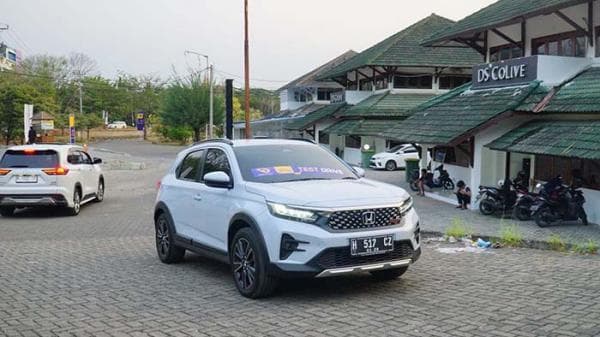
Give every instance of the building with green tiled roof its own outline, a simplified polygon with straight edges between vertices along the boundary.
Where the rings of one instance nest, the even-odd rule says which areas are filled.
[[[520,170],[530,177],[532,184],[546,181],[560,174],[568,182],[576,177],[583,182],[583,190],[587,200],[585,207],[590,222],[600,224],[600,0],[581,1],[563,0],[499,0],[424,40],[423,46],[462,46],[471,48],[485,57],[485,63],[473,66],[471,83],[430,100],[413,110],[410,116],[389,126],[383,136],[399,141],[420,143],[423,149],[422,156],[429,150],[436,166],[442,162],[454,180],[463,180],[470,186],[495,185],[498,180],[514,177]],[[428,163],[423,159],[420,166],[425,167]]]

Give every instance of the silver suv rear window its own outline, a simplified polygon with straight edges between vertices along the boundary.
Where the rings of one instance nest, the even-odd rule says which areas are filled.
[[[30,151],[14,150],[7,150],[0,161],[0,168],[53,168],[59,166],[59,161],[58,152],[51,150],[34,150]]]

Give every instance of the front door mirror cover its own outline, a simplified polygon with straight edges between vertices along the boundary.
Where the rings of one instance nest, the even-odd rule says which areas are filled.
[[[225,188],[229,189],[233,188],[233,182],[230,176],[226,172],[220,171],[214,171],[216,172],[211,172],[204,175],[203,180],[206,186],[217,188]]]

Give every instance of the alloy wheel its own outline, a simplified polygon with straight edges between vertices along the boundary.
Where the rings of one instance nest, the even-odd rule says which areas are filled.
[[[102,201],[104,196],[104,184],[103,182],[99,182],[96,199],[98,200],[96,201]]]
[[[77,190],[74,194],[73,203],[73,210],[75,214],[78,214],[80,211],[81,203],[81,199],[80,194]]]
[[[235,279],[241,289],[247,290],[252,288],[254,286],[256,275],[256,265],[255,254],[248,240],[241,238],[234,244],[234,252],[232,260]]]
[[[159,252],[162,256],[168,256],[170,246],[168,224],[164,218],[160,218],[157,223],[156,238],[157,245]]]

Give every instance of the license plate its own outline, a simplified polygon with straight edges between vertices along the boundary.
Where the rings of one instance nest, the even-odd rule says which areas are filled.
[[[20,175],[22,176],[17,176],[16,181],[18,183],[37,183],[37,179],[38,177],[34,175]]]
[[[352,239],[350,240],[351,254],[353,256],[364,256],[371,255],[384,254],[388,252],[393,251],[394,247],[394,240],[392,234],[387,236],[372,237]]]

